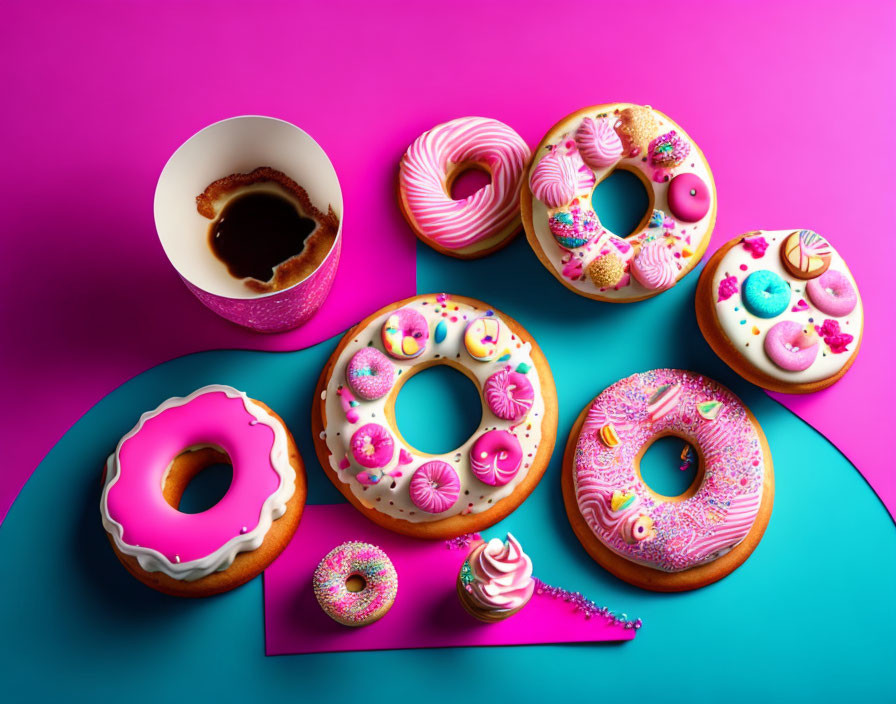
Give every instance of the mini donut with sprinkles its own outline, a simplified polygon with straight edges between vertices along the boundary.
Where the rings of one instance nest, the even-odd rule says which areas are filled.
[[[586,107],[565,117],[549,130],[536,149],[521,192],[522,220],[529,243],[544,266],[566,287],[584,297],[610,302],[631,302],[653,297],[671,288],[700,262],[714,228],[717,206],[716,188],[707,160],[693,139],[669,117],[652,108],[623,102]],[[602,224],[592,202],[596,187],[617,170],[625,170],[640,178],[648,198],[648,208],[632,234],[614,233]]]
[[[321,373],[312,407],[312,427],[316,451],[327,476],[352,504],[374,522],[390,530],[415,537],[446,539],[483,530],[507,516],[531,493],[546,469],[555,441],[557,425],[556,389],[548,363],[536,342],[518,322],[485,303],[458,295],[431,294],[406,299],[376,311],[345,335]],[[401,436],[395,417],[395,401],[404,383],[418,372],[434,365],[448,365],[467,376],[479,391],[483,413],[476,431],[457,449],[436,455],[417,450]]]

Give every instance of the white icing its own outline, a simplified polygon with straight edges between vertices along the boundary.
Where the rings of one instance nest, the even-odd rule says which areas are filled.
[[[359,350],[370,344],[385,353],[381,338],[381,327],[391,312],[380,314],[353,338],[335,361],[326,389],[325,406],[326,441],[331,469],[365,506],[394,517],[416,523],[439,520],[460,514],[485,512],[501,499],[510,495],[526,476],[540,444],[545,407],[538,370],[531,358],[531,344],[516,338],[499,314],[494,315],[500,323],[498,357],[490,362],[479,362],[472,359],[464,347],[463,336],[467,321],[486,315],[488,308],[478,309],[448,297],[449,316],[444,318],[434,310],[441,307],[434,295],[424,295],[403,306],[421,312],[429,323],[430,335],[425,351],[418,357],[410,360],[400,360],[389,357],[396,371],[396,383],[387,395],[374,401],[360,400],[356,410],[360,419],[355,423],[348,423],[336,390],[346,384],[346,367],[352,356]],[[438,358],[452,360],[466,368],[475,378],[483,408],[481,423],[469,439],[454,451],[434,456],[415,449],[405,442],[387,420],[385,410],[387,403],[396,396],[400,380],[410,369]],[[485,484],[473,475],[469,461],[469,451],[474,441],[484,432],[495,428],[508,430],[512,428],[522,448],[523,460],[519,471],[509,483],[495,488]],[[489,376],[508,365],[515,369],[521,362],[532,366],[526,375],[533,387],[534,402],[527,417],[516,424],[497,418],[482,398],[482,388]],[[431,514],[417,508],[410,499],[409,484],[415,470],[422,464],[434,460],[444,461],[457,471],[461,486],[459,498],[451,508],[439,514]],[[388,474],[398,469],[402,476],[385,476],[377,483],[366,487],[354,478],[363,469],[353,459],[350,446],[352,433],[367,423],[376,423],[388,428],[396,445],[392,460],[383,470]],[[435,343],[434,328],[442,320],[447,322],[447,336],[441,343]],[[411,463],[399,465],[400,448],[406,449],[412,456]],[[505,349],[510,350],[510,360],[498,362]],[[345,470],[339,466],[346,457],[351,464]],[[458,322],[450,322],[451,316],[457,316]]]
[[[292,498],[295,490],[296,473],[290,461],[288,440],[283,425],[263,408],[255,403],[244,393],[226,385],[208,385],[197,390],[186,397],[173,397],[166,400],[157,409],[143,413],[136,426],[120,440],[114,453],[109,456],[106,466],[106,481],[100,503],[103,526],[112,537],[119,551],[136,558],[141,568],[148,572],[161,571],[173,579],[193,581],[228,568],[239,553],[259,549],[274,520],[285,514],[287,502]],[[274,435],[271,451],[271,464],[280,478],[279,486],[263,503],[258,524],[254,529],[231,539],[211,554],[189,562],[172,562],[156,550],[127,543],[122,540],[123,526],[109,516],[107,501],[108,491],[118,480],[121,470],[119,453],[125,441],[139,433],[146,421],[170,408],[183,405],[202,394],[221,392],[232,398],[241,398],[247,411],[260,423],[270,427]]]
[[[849,315],[838,318],[821,312],[813,303],[806,291],[807,281],[792,276],[783,265],[780,255],[780,248],[785,239],[796,230],[758,231],[769,244],[763,257],[754,259],[748,250],[740,244],[733,246],[720,261],[713,276],[711,294],[717,318],[723,332],[749,364],[765,374],[788,383],[799,384],[821,381],[837,374],[850,359],[860,339],[863,327],[863,307],[856,282],[841,256],[833,248],[829,270],[840,271],[850,282],[857,293],[857,304]],[[837,320],[842,332],[854,336],[845,352],[834,354],[819,336],[819,353],[811,366],[804,371],[787,371],[774,364],[764,351],[764,339],[769,329],[780,321],[789,320],[805,327],[822,324],[826,319]],[[761,318],[750,313],[743,304],[741,296],[744,282],[748,275],[759,270],[768,270],[777,274],[790,284],[792,293],[790,303],[784,312],[773,318]],[[739,291],[723,302],[718,302],[720,281],[730,275],[737,276]],[[791,310],[801,298],[808,307],[798,311]],[[741,270],[741,265],[747,266],[747,271]],[[758,334],[753,333],[754,326],[759,330]]]
[[[693,256],[685,256],[681,253],[686,246],[695,254],[711,234],[716,206],[716,188],[707,163],[697,146],[682,128],[660,112],[654,110],[653,114],[659,126],[658,136],[673,130],[691,146],[690,153],[680,166],[667,170],[670,180],[662,183],[651,180],[655,169],[648,161],[643,161],[647,154],[643,153],[633,157],[622,157],[609,166],[593,170],[596,186],[619,167],[639,171],[649,183],[654,196],[653,209],[660,210],[675,221],[674,235],[682,238],[674,243],[672,251],[681,255],[674,258],[677,262],[676,283],[698,262]],[[651,296],[661,292],[646,288],[631,276],[629,284],[617,288],[599,289],[587,275],[587,266],[600,255],[601,247],[582,247],[570,251],[582,260],[583,276],[576,280],[562,274],[569,251],[559,245],[550,230],[548,222],[548,207],[533,195],[532,200],[532,226],[541,248],[560,280],[580,292],[608,300],[623,301]],[[710,190],[712,202],[706,215],[698,222],[682,222],[672,214],[667,195],[672,177],[683,173],[693,173],[700,177]],[[614,111],[634,106],[629,103],[615,103],[601,106],[601,110],[565,120],[550,130],[541,142],[546,145],[561,144],[573,138],[582,121],[587,117],[598,119],[597,115],[608,115],[608,119],[615,119]],[[658,233],[661,242],[663,228],[649,228],[645,226],[625,238],[630,244],[640,235]],[[526,180],[527,185],[537,163],[547,152],[543,147],[534,154]],[[630,251],[627,255],[619,255],[624,261],[632,256]],[[586,202],[591,205],[591,195],[587,194]]]

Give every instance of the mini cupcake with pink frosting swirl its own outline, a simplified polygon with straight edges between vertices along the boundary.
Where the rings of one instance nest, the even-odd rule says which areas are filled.
[[[496,538],[476,546],[462,565],[457,582],[457,589],[460,600],[465,609],[476,618],[487,623],[501,621],[515,614],[527,604],[534,592],[535,585],[532,575],[532,561],[523,551],[518,541],[508,532],[506,542]]]

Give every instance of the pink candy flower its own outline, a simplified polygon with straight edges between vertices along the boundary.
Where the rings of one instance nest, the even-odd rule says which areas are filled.
[[[719,285],[718,298],[718,302],[722,302],[728,299],[733,295],[738,292],[739,288],[736,276],[731,275],[724,278]]]
[[[744,248],[751,253],[751,255],[755,260],[763,257],[768,247],[768,243],[762,235],[756,235],[758,236],[745,237],[742,242]]]
[[[839,322],[827,318],[821,326],[815,325],[815,330],[823,339],[830,349],[832,353],[837,354],[848,351],[847,346],[854,339],[852,335],[840,331]]]

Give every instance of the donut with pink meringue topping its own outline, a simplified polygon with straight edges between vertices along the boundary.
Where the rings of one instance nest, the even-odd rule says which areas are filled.
[[[864,327],[864,313],[858,285],[842,256],[825,236],[808,229],[758,230],[734,237],[713,254],[700,276],[694,301],[700,331],[718,356],[745,379],[768,390],[786,393],[812,393],[836,383],[850,368],[859,353]]]
[[[618,577],[638,586],[659,591],[679,591],[697,588],[723,578],[745,561],[761,539],[773,507],[774,479],[770,450],[759,423],[746,406],[726,388],[703,375],[681,370],[660,369],[625,377],[600,393],[581,413],[569,437],[563,465],[563,496],[573,530],[593,559]],[[692,447],[698,463],[696,476],[690,487],[678,496],[665,496],[651,489],[641,477],[641,457],[656,439],[669,436],[677,437]]]
[[[555,441],[557,424],[556,390],[547,360],[529,333],[515,320],[482,302],[457,295],[429,294],[402,300],[373,313],[344,336],[321,373],[312,411],[312,430],[318,457],[328,477],[351,503],[374,522],[391,530],[414,537],[446,539],[482,530],[507,516],[532,492],[545,471]],[[481,400],[481,418],[469,437],[455,449],[416,448],[401,434],[394,406],[406,380],[435,365],[450,366],[473,382]],[[427,424],[439,424],[447,411],[442,399],[434,395],[418,412]]]
[[[525,169],[532,153],[525,142],[512,128],[497,120],[479,117],[463,117],[437,125],[416,139],[401,159],[398,183],[398,199],[401,211],[414,233],[424,242],[440,252],[459,258],[475,258],[484,256],[506,245],[520,229],[519,197]],[[451,194],[453,185],[458,176],[469,170],[479,170],[488,174],[490,182],[466,197],[454,198]]]
[[[542,263],[564,286],[583,296],[607,302],[629,302],[649,298],[671,288],[698,264],[707,246],[715,224],[717,199],[713,177],[705,157],[691,137],[670,118],[653,108],[623,102],[587,107],[564,118],[550,129],[535,150],[521,194],[522,220],[529,243]],[[595,207],[595,194],[602,182],[620,169],[637,175],[647,194],[648,207],[633,232],[614,232],[605,225]]]

